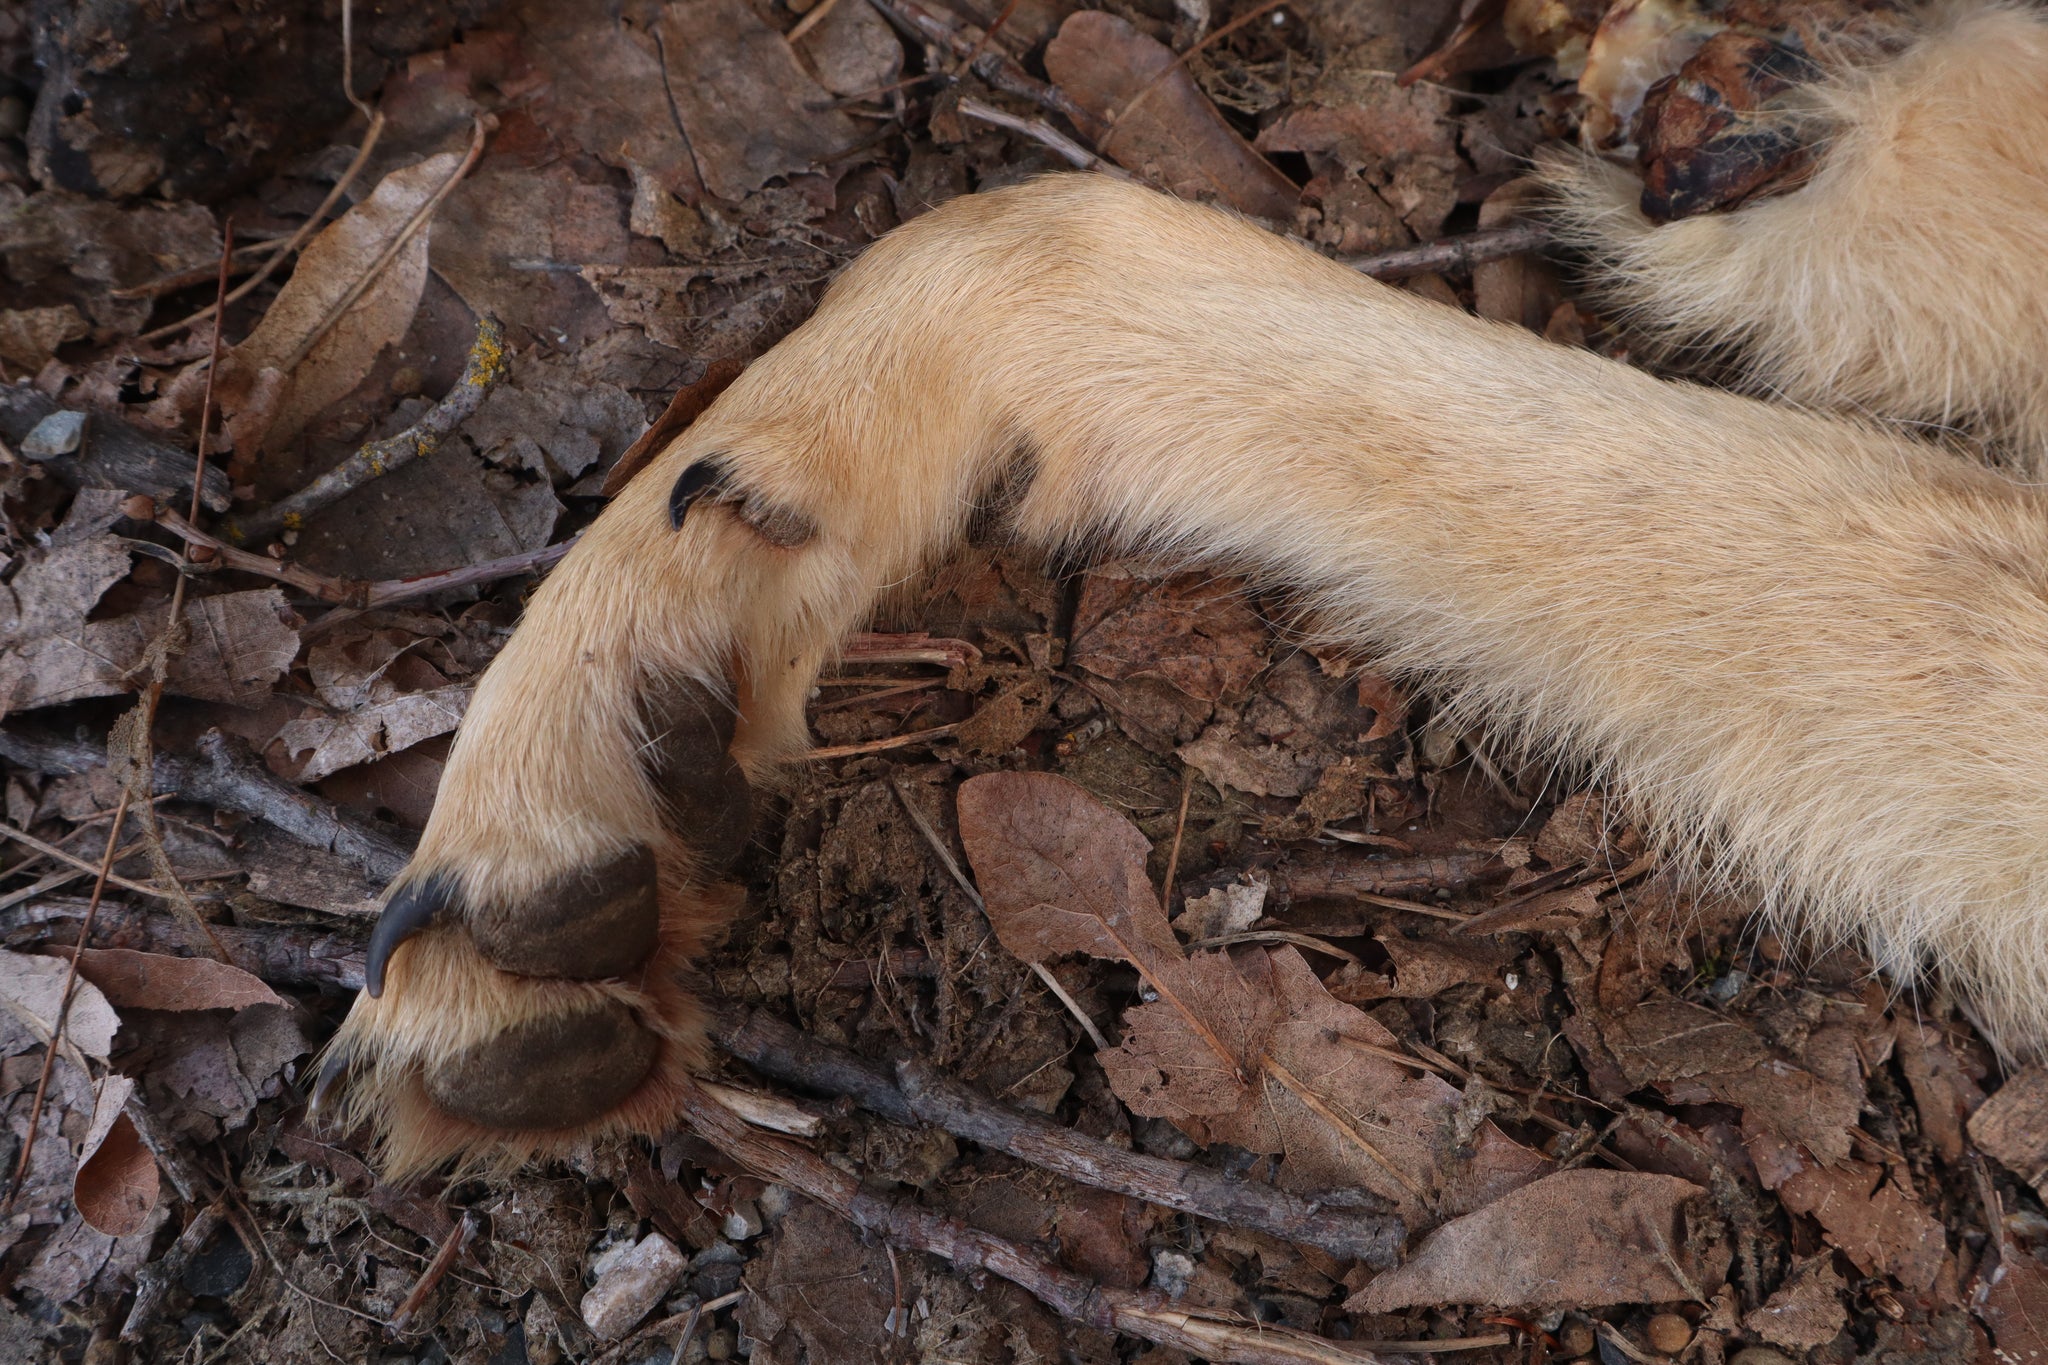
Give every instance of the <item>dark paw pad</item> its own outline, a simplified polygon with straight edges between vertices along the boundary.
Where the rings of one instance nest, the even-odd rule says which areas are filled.
[[[365,988],[373,999],[382,996],[387,965],[398,945],[443,918],[460,919],[481,954],[499,969],[519,975],[585,980],[624,975],[637,969],[656,949],[660,926],[656,861],[651,851],[640,847],[598,864],[556,876],[527,898],[508,904],[469,904],[454,877],[433,876],[408,884],[389,900],[374,927],[366,956]]]
[[[532,897],[515,906],[472,909],[469,928],[480,953],[500,969],[517,974],[587,980],[628,974],[646,961],[656,948],[660,924],[655,857],[642,847],[601,863],[554,877]]]
[[[731,704],[692,681],[651,685],[644,694],[649,742],[642,758],[663,801],[667,823],[699,859],[700,875],[713,879],[728,870],[744,848],[751,830],[752,800],[750,784],[728,752],[737,720]]]
[[[659,1055],[660,1042],[623,1003],[611,1002],[584,1012],[536,1020],[514,1027],[429,1068],[424,1079],[429,1098],[446,1114],[484,1127],[505,1130],[538,1130],[570,1128],[598,1121],[628,1097],[650,1073]]]

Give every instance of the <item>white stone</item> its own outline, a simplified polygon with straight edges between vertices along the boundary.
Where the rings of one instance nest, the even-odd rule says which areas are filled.
[[[630,1332],[668,1292],[686,1268],[687,1260],[662,1234],[652,1233],[623,1254],[609,1253],[593,1287],[584,1296],[579,1307],[585,1324],[600,1338],[615,1340]]]

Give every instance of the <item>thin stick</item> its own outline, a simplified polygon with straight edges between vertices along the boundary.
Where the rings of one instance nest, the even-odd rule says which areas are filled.
[[[1532,222],[1520,222],[1370,255],[1340,259],[1342,263],[1370,277],[1385,280],[1402,279],[1424,274],[1466,271],[1476,265],[1540,250],[1552,243],[1552,233],[1546,225]]]
[[[1261,1068],[1334,1128],[1339,1134],[1348,1139],[1374,1162],[1419,1200],[1427,1201],[1426,1191],[1389,1159],[1346,1118],[1291,1071],[1268,1054],[1260,1058]]]
[[[550,567],[572,549],[578,537],[537,549],[457,568],[409,578],[370,581],[335,578],[300,565],[243,550],[201,530],[168,508],[155,513],[156,522],[188,543],[205,546],[216,552],[220,567],[261,576],[294,586],[319,600],[359,611],[382,607],[447,590],[472,586]],[[212,566],[194,565],[189,572],[206,573]]]
[[[840,0],[822,0],[785,35],[786,41],[793,46],[828,16]]]
[[[1077,168],[1099,172],[1136,183],[1136,177],[1086,148],[1040,119],[1019,116],[969,96],[962,96],[957,105],[958,111],[963,115],[1028,137],[1050,148]]]
[[[154,760],[152,785],[187,800],[260,818],[301,842],[336,854],[360,866],[369,876],[382,882],[395,876],[410,858],[410,851],[380,829],[275,776],[227,736],[212,730],[200,737],[198,758],[158,754]],[[92,770],[108,762],[103,745],[0,728],[0,757],[44,773],[68,775]]]
[[[101,865],[83,859],[4,822],[0,822],[0,836],[31,848],[48,857],[64,862],[80,873],[89,874],[96,873]],[[144,883],[109,873],[105,877],[112,884],[135,893],[163,900],[177,900],[175,893]],[[123,792],[122,804],[116,807],[125,816],[129,794]],[[114,861],[127,852],[133,852],[133,847],[127,850],[118,850]]]
[[[1185,66],[1190,59],[1216,42],[1279,7],[1286,0],[1262,0],[1261,4],[1241,15],[1224,26],[1213,31],[1175,57],[1171,64],[1157,73],[1119,109],[1111,114],[1098,142],[1105,142],[1124,118],[1138,107],[1156,87]]]
[[[305,518],[374,479],[389,474],[434,451],[448,434],[477,410],[486,394],[503,378],[508,369],[503,327],[495,318],[481,317],[462,377],[443,399],[402,433],[367,444],[296,493],[239,523],[231,520],[227,525],[228,538],[244,544],[264,542],[283,530],[298,530]]]
[[[861,743],[815,748],[803,756],[808,761],[832,760],[886,751],[944,738],[953,734],[961,727],[957,722],[924,730]]]
[[[406,1331],[411,1319],[420,1309],[462,1252],[475,1237],[479,1226],[475,1213],[465,1210],[461,1218],[444,1239],[433,1259],[426,1267],[412,1289],[398,1306],[390,1322],[391,1331],[402,1334]]]
[[[916,1063],[899,1064],[894,1075],[850,1052],[803,1033],[764,1011],[754,1010],[741,1021],[727,1015],[714,1028],[719,1043],[762,1075],[818,1093],[847,1098],[890,1122],[908,1126],[921,1122],[1086,1186],[1117,1192],[1166,1208],[1232,1226],[1247,1228],[1385,1268],[1394,1262],[1406,1233],[1397,1217],[1345,1205],[1341,1200],[1291,1192],[1256,1182],[1232,1180],[1207,1167],[1127,1150],[1065,1127],[1042,1116],[988,1098]]]
[[[10,1213],[30,1165],[47,1094],[48,1085],[73,1002],[82,950],[87,946],[116,854],[120,830],[129,805],[129,793],[124,787],[111,823],[87,913],[80,925],[73,952],[66,969],[60,1003],[35,1090],[19,1157],[7,1187],[5,1200],[0,1202],[0,1213]]]
[[[137,338],[138,343],[154,342],[189,329],[217,315],[225,305],[237,302],[257,288],[319,228],[368,160],[385,126],[384,115],[371,114],[369,127],[353,159],[318,207],[283,244],[261,244],[276,251],[253,275],[219,300],[180,320],[143,334]]]
[[[1183,768],[1180,800],[1174,836],[1170,851],[1169,861],[1161,883],[1160,900],[1162,909],[1170,915],[1172,908],[1172,891],[1177,875],[1190,803],[1194,769],[1190,766]]]

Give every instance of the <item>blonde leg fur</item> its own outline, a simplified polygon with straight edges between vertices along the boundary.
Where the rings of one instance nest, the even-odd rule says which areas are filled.
[[[382,993],[359,999],[333,1054],[355,1072],[350,1102],[379,1125],[390,1164],[408,1170],[460,1153],[544,1153],[606,1128],[657,1130],[671,1117],[670,1085],[701,1057],[701,1032],[681,972],[727,907],[713,884],[746,796],[724,750],[758,783],[807,744],[801,703],[818,668],[884,590],[944,551],[998,486],[1018,490],[1009,517],[1021,538],[1156,553],[1245,572],[1296,595],[1326,628],[1539,746],[1593,762],[1620,784],[1673,857],[1750,883],[1797,929],[1856,943],[1901,978],[1938,964],[2011,1048],[2039,1054],[2048,1030],[2048,501],[2003,477],[1895,433],[1649,376],[1383,287],[1233,218],[1106,179],[1074,175],[956,201],[881,240],[836,283],[813,319],[752,367],[610,507],[535,598],[523,627],[484,679],[452,754],[432,821],[371,955]],[[560,941],[562,966],[520,959],[529,944]]]

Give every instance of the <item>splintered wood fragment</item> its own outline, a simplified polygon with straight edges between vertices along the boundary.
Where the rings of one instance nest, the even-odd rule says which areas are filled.
[[[1272,1324],[1245,1322],[1182,1307],[1155,1291],[1124,1291],[1066,1270],[1018,1244],[898,1198],[869,1192],[857,1176],[842,1171],[805,1147],[752,1128],[694,1082],[686,1081],[680,1091],[684,1122],[701,1137],[756,1174],[788,1186],[894,1246],[936,1254],[967,1270],[986,1270],[1018,1284],[1066,1319],[1103,1330],[1116,1331],[1231,1365],[1378,1365],[1384,1358],[1343,1343]]]
[[[846,1097],[889,1121],[907,1125],[921,1122],[1077,1182],[1227,1225],[1249,1229],[1384,1268],[1395,1261],[1406,1234],[1400,1220],[1390,1215],[1336,1205],[1260,1183],[1230,1180],[1206,1167],[1124,1150],[1046,1119],[984,1097],[915,1063],[898,1064],[895,1081],[881,1068],[757,1010],[741,1022],[722,1018],[715,1029],[720,1043],[765,1076],[817,1092]]]
[[[1377,859],[1340,849],[1307,849],[1291,855],[1279,868],[1275,885],[1294,900],[1400,895],[1464,887],[1488,875],[1506,872],[1506,867],[1491,853],[1467,852],[1394,859]]]

